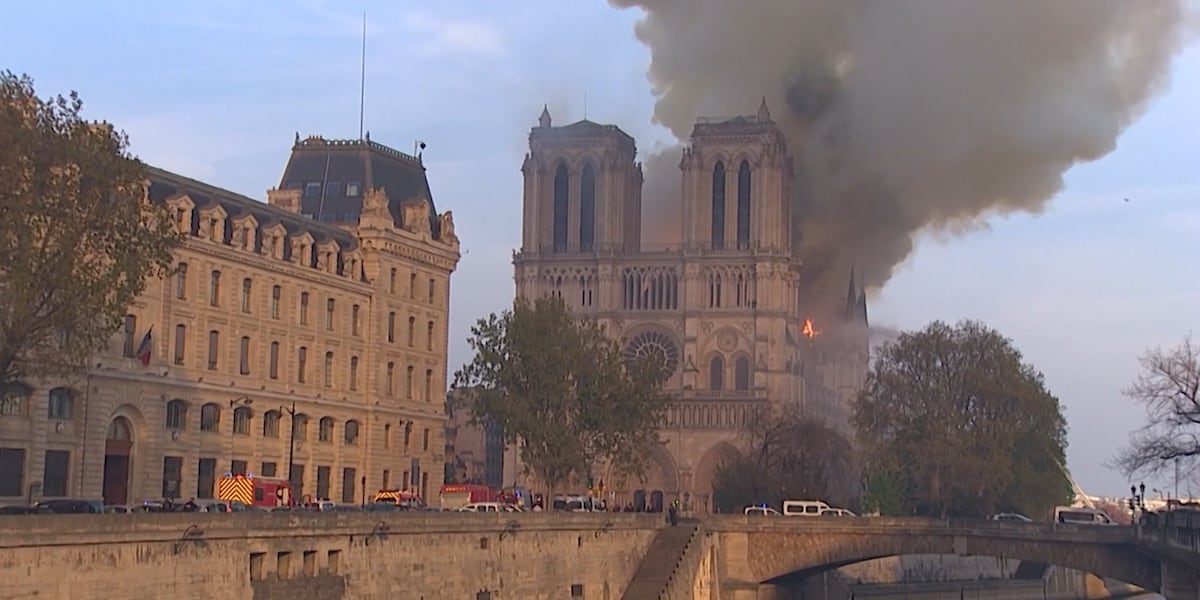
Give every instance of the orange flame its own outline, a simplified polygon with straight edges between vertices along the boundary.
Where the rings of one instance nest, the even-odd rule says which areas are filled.
[[[821,330],[816,329],[811,319],[805,319],[801,334],[811,339],[821,334]]]

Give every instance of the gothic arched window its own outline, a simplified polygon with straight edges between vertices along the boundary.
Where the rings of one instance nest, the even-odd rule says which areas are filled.
[[[712,220],[711,235],[713,248],[718,249],[723,248],[724,244],[725,220],[725,168],[723,162],[718,162],[714,168],[712,178]]]
[[[592,166],[589,162],[583,167],[581,178],[581,188],[580,203],[581,209],[579,238],[581,251],[591,251],[594,243],[595,208],[595,197],[596,189],[595,174]]]
[[[555,252],[565,252],[568,238],[568,205],[569,175],[565,165],[560,165],[556,171],[554,179],[553,212],[553,244]]]
[[[740,248],[746,248],[750,241],[750,224],[751,208],[750,204],[751,188],[751,170],[748,162],[743,160],[738,170],[737,201],[737,241]]]
[[[723,390],[724,380],[724,362],[721,356],[714,356],[710,363],[710,389],[716,391]]]
[[[750,390],[750,362],[748,358],[743,356],[738,358],[735,363],[735,390]]]

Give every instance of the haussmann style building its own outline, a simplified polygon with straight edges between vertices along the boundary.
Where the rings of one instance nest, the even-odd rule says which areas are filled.
[[[0,413],[0,505],[64,496],[102,499],[109,504],[132,504],[159,498],[213,498],[217,479],[229,472],[291,479],[297,500],[306,497],[356,504],[379,488],[405,488],[436,495],[443,477],[449,283],[460,254],[451,214],[436,212],[421,158],[366,140],[297,139],[281,181],[264,203],[162,170],[149,168],[150,199],[171,211],[186,239],[176,253],[175,274],[151,282],[129,310],[122,329],[76,380],[10,390]]]
[[[685,510],[711,511],[712,480],[720,464],[736,452],[752,416],[772,407],[801,413],[839,429],[848,427],[849,402],[865,376],[867,361],[866,299],[850,275],[849,289],[837,323],[812,323],[813,309],[801,286],[802,258],[793,250],[792,156],[764,101],[756,115],[698,120],[680,159],[682,194],[672,201],[680,213],[677,247],[650,247],[641,241],[642,172],[633,138],[617,127],[586,121],[556,127],[546,109],[531,132],[524,166],[523,239],[513,259],[518,297],[559,296],[577,313],[597,320],[622,341],[627,361],[654,353],[663,359],[662,385],[674,398],[659,436],[664,443],[651,449],[649,472],[640,481],[608,482],[612,502],[644,502],[656,509],[677,498]],[[505,466],[507,484],[520,482],[522,471],[511,452]],[[837,325],[838,336],[821,336],[821,329]]]

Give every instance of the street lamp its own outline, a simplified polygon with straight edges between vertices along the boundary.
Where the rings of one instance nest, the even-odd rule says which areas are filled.
[[[288,480],[292,487],[291,493],[293,498],[297,487],[294,477],[293,469],[294,463],[294,451],[296,435],[296,404],[294,399],[290,408],[282,406],[279,408],[280,412],[286,412],[291,417],[291,422],[289,434],[288,472]]]

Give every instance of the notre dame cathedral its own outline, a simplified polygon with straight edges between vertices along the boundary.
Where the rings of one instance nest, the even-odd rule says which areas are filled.
[[[675,399],[643,480],[609,485],[605,495],[620,505],[639,497],[656,507],[678,499],[685,510],[710,512],[713,476],[721,463],[744,445],[744,432],[752,416],[766,410],[796,411],[840,430],[848,427],[849,401],[864,378],[867,365],[866,300],[852,277],[839,322],[814,322],[800,290],[802,259],[793,253],[792,156],[764,101],[754,116],[698,120],[680,159],[681,183],[678,247],[650,248],[641,244],[643,176],[634,139],[616,126],[584,121],[556,127],[546,109],[532,130],[524,163],[523,233],[521,249],[513,254],[518,297],[559,296],[577,313],[595,318],[622,340],[628,360],[656,352],[664,360],[663,387]]]

